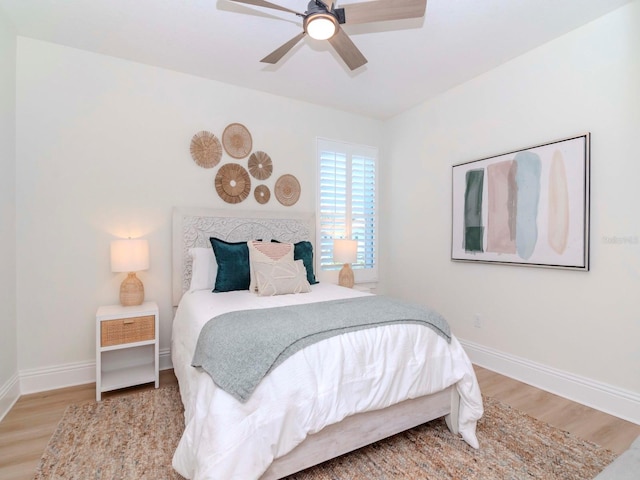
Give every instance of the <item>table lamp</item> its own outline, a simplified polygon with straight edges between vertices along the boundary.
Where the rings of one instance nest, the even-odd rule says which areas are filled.
[[[358,240],[341,239],[333,239],[333,256],[334,262],[343,263],[343,266],[339,273],[339,285],[349,288],[354,287],[354,275],[351,264],[357,261],[357,254]]]
[[[127,276],[123,281],[120,287],[120,303],[125,306],[141,305],[144,299],[144,287],[141,281],[137,277],[135,272],[149,269],[149,250],[148,241],[143,239],[121,239],[112,241],[110,250],[111,256],[111,268],[112,272],[128,272]]]

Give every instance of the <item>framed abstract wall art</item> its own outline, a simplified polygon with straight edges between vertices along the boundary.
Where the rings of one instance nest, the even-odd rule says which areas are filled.
[[[452,166],[452,260],[588,270],[589,262],[590,133],[495,156]]]

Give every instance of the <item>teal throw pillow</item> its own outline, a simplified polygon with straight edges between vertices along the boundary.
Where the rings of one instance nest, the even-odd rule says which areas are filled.
[[[211,236],[210,241],[212,245],[218,267],[217,275],[213,292],[224,292],[249,289],[250,281],[249,250],[246,242],[240,242],[232,243]]]

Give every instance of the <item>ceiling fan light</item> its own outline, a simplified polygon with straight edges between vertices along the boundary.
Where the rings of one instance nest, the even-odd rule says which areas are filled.
[[[310,37],[317,40],[325,40],[335,36],[337,29],[337,22],[335,18],[328,14],[318,14],[307,18],[305,24],[305,30]]]

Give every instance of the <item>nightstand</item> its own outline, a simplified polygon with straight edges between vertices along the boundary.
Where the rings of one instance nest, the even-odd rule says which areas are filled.
[[[146,302],[137,306],[128,306],[116,305],[99,307],[96,314],[96,400],[100,401],[103,392],[146,383],[155,382],[155,388],[159,388],[159,312],[156,302]]]

